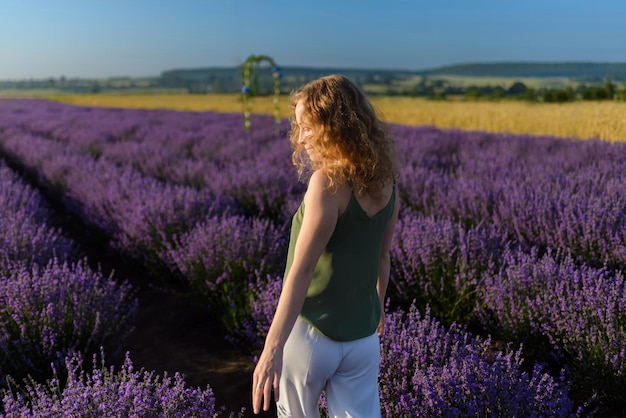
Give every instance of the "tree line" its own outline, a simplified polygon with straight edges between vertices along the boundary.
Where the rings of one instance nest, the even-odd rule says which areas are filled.
[[[452,82],[444,73],[392,70],[283,67],[279,93],[287,94],[304,83],[326,74],[341,73],[350,78],[369,95],[424,97],[436,100],[443,100],[454,97],[462,97],[468,100],[491,100],[512,99],[551,103],[581,100],[626,100],[626,76],[622,75],[615,78],[584,77],[580,79],[570,78],[572,86],[554,88],[529,86],[519,80],[506,87],[499,85],[462,85]],[[51,89],[61,92],[74,93],[91,93],[137,91],[174,91],[192,94],[240,93],[242,88],[242,67],[226,67],[163,71],[159,76],[142,78],[118,77],[104,79],[54,78],[0,81],[0,90],[18,90]],[[259,83],[254,95],[270,95],[274,93],[271,68],[259,72]],[[543,74],[538,64],[531,67],[537,74]],[[470,69],[460,68],[457,72]],[[499,73],[495,72],[492,76],[497,77]],[[482,65],[481,70],[487,71]],[[515,80],[514,76],[507,79]]]
[[[470,86],[466,88],[448,85],[441,81],[429,84],[421,83],[415,86],[409,95],[417,97],[425,97],[437,100],[443,100],[455,96],[462,96],[466,99],[473,100],[486,100],[517,99],[532,102],[544,102],[549,103],[570,102],[580,100],[617,100],[626,101],[626,83],[619,86],[608,78],[603,85],[594,85],[580,84],[576,87],[550,88],[538,88],[530,87],[519,80],[506,89],[500,86]]]

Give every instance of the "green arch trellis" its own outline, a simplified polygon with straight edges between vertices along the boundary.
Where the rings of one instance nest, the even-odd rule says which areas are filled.
[[[250,130],[251,126],[250,118],[254,93],[258,95],[259,69],[262,64],[269,64],[272,73],[274,97],[273,99],[274,111],[274,116],[276,123],[276,129],[278,130],[280,123],[280,110],[279,106],[280,86],[280,81],[282,77],[282,71],[272,58],[266,55],[251,55],[242,65],[242,72],[243,82],[242,93],[244,105],[244,126],[246,130]]]

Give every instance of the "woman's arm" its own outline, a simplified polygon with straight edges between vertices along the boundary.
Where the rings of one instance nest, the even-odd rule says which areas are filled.
[[[307,191],[304,198],[305,209],[301,227],[294,250],[293,262],[287,276],[284,280],[283,287],[274,317],[265,341],[265,345],[253,374],[252,396],[254,413],[258,413],[263,400],[263,409],[268,411],[270,404],[270,397],[272,388],[274,389],[275,399],[279,399],[279,383],[282,370],[283,352],[284,345],[302,308],[308,287],[318,260],[329,241],[336,225],[339,214],[338,196],[328,191],[327,186],[327,179],[324,173],[318,170],[311,177]]]
[[[389,281],[390,273],[390,251],[394,230],[398,219],[399,207],[400,207],[397,189],[395,194],[396,198],[393,213],[388,223],[385,231],[379,265],[379,271],[377,285],[377,290],[379,298],[381,310],[381,315],[377,331],[379,337],[382,337],[384,330],[384,319],[385,297]]]

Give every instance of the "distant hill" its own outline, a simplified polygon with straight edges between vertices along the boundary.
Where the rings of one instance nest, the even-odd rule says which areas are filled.
[[[324,75],[339,73],[348,77],[359,84],[382,84],[387,85],[398,80],[405,80],[419,75],[416,71],[341,68],[323,67],[305,67],[287,66],[280,69],[283,75],[281,82],[281,92],[287,93],[306,82]],[[237,92],[241,90],[242,76],[240,67],[208,67],[210,68],[178,69],[164,71],[159,78],[159,84],[164,87],[183,87],[191,89],[201,89],[206,88],[210,91],[219,92]],[[260,94],[270,94],[273,90],[272,74],[270,69],[260,68],[258,73]]]
[[[608,78],[616,82],[626,82],[626,63],[590,63],[586,62],[552,63],[509,62],[505,63],[470,63],[445,66],[422,70],[360,69],[321,67],[282,67],[284,77],[280,84],[283,92],[288,92],[305,82],[326,74],[337,73],[344,74],[360,85],[382,85],[387,86],[422,77],[432,78],[450,76],[467,77],[528,78],[562,78],[581,83],[602,83]],[[210,91],[232,92],[241,90],[241,71],[239,67],[216,67],[212,68],[176,69],[163,72],[159,78],[159,84],[164,87],[206,88]],[[270,94],[272,88],[271,71],[259,71],[261,94]]]
[[[472,63],[444,66],[416,72],[425,76],[448,75],[478,77],[538,78],[549,77],[564,77],[579,81],[597,81],[609,78],[622,81],[626,80],[626,63],[596,63],[586,62],[552,63],[508,62],[504,63]]]
[[[472,87],[497,86],[507,89],[514,83],[523,80],[530,87],[539,89],[581,85],[600,86],[608,79],[616,83],[626,83],[626,63],[608,63],[576,62],[564,63],[503,62],[499,63],[468,63],[418,70],[407,70],[282,66],[281,93],[286,94],[306,82],[327,74],[336,73],[344,74],[362,87],[369,94],[407,95],[430,96],[445,89],[446,94],[464,94],[464,90]],[[50,78],[39,80],[0,81],[0,91],[14,89],[22,90],[49,89],[70,92],[145,91],[186,91],[190,93],[236,93],[242,90],[242,75],[240,66],[166,70],[157,76],[148,78],[114,77],[106,79],[80,79]],[[272,69],[261,67],[258,76],[258,90],[254,94],[273,94]]]

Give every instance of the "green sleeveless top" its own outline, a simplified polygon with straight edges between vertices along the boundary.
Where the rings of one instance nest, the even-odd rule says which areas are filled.
[[[369,336],[375,332],[379,323],[381,308],[376,287],[384,234],[388,222],[392,215],[395,201],[395,185],[390,200],[382,210],[370,218],[363,210],[353,193],[346,209],[339,218],[333,233],[315,268],[312,280],[309,286],[300,316],[324,335],[336,341],[350,341]],[[288,255],[285,273],[286,278],[293,261],[293,253],[300,229],[305,208],[303,202],[293,217]]]

